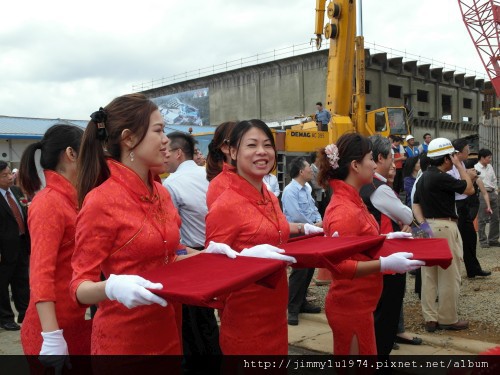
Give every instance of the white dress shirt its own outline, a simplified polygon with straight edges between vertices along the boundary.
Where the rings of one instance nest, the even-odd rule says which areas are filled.
[[[413,215],[411,209],[402,203],[394,191],[387,185],[381,185],[374,191],[370,197],[370,200],[374,207],[383,214],[389,217],[393,221],[397,223],[400,222],[409,226],[413,220]],[[384,182],[388,182],[381,174],[375,173],[376,178]]]
[[[460,174],[458,170],[454,164],[453,167],[450,171],[446,172],[456,179],[459,180],[461,179]],[[466,199],[468,196],[464,194],[461,194],[455,193],[455,200],[457,201]],[[465,170],[465,165],[463,161],[462,164]]]
[[[206,177],[206,168],[198,166],[193,160],[188,160],[181,163],[175,172],[170,174],[167,179],[163,182],[163,186],[167,188],[171,196],[173,203],[178,210],[182,221],[180,230],[181,242],[185,245],[195,247],[203,247],[205,243],[205,217],[207,213],[206,194],[208,189],[209,183]]]
[[[278,181],[276,176],[270,173],[264,176],[263,179],[264,184],[266,185],[269,191],[271,191],[277,198],[280,194],[280,190]]]
[[[496,191],[497,189],[497,179],[495,173],[491,164],[487,164],[485,167],[480,163],[479,162],[474,166],[476,170],[476,171],[480,172],[479,178],[480,177],[487,191]]]

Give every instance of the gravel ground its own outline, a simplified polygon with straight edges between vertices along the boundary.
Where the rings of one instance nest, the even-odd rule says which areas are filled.
[[[461,319],[469,320],[470,328],[462,331],[437,331],[433,334],[440,335],[444,334],[500,344],[500,247],[494,247],[487,249],[483,249],[477,244],[477,255],[481,265],[484,270],[492,271],[492,275],[488,277],[478,277],[471,279],[467,278],[464,267],[462,267],[462,283],[459,304],[459,315]],[[408,274],[407,281],[407,290],[404,303],[406,330],[416,334],[425,332],[420,302],[418,295],[414,293],[415,277]],[[316,286],[313,281],[309,289],[309,296],[315,299],[314,303],[320,305],[324,308],[324,300],[329,286]]]

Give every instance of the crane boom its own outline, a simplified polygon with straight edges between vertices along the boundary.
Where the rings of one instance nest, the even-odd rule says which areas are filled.
[[[500,44],[498,27],[500,23],[500,2],[492,0],[458,0],[459,5],[465,25],[490,79],[495,90],[497,97],[500,97],[500,67],[499,63],[500,57]]]

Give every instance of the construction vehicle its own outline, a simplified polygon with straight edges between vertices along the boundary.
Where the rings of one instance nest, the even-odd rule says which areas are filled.
[[[403,136],[409,133],[407,116],[405,107],[385,107],[366,113],[365,74],[365,59],[364,40],[363,36],[356,36],[356,0],[330,0],[327,7],[325,0],[316,0],[315,35],[316,48],[320,49],[324,38],[330,41],[327,67],[326,98],[326,108],[332,115],[327,131],[319,131],[315,121],[310,121],[293,127],[286,132],[284,144],[285,151],[289,152],[312,151],[329,143],[334,143],[343,134],[349,132],[357,132],[367,136],[380,133],[382,136],[397,135]],[[329,22],[323,27],[326,12]],[[353,92],[354,80],[356,84]]]
[[[326,131],[322,131],[320,127],[314,120],[293,126],[285,131],[276,133],[276,137],[278,152],[278,179],[281,184],[286,184],[286,160],[305,152],[311,152],[335,142],[343,133],[356,132],[368,136],[375,134],[379,134],[385,137],[392,135],[404,136],[409,134],[408,120],[405,107],[386,107],[366,112],[364,36],[356,36],[357,22],[356,0],[330,0],[326,7],[326,0],[316,0],[315,35],[316,49],[320,49],[324,38],[330,41],[327,66],[326,99],[325,107],[332,115]],[[323,27],[326,13],[330,21]]]
[[[336,141],[342,134],[349,132],[357,132],[367,136],[378,134],[386,137],[390,135],[404,135],[409,134],[407,116],[405,107],[385,107],[366,113],[365,74],[365,59],[364,40],[363,36],[356,36],[356,0],[329,0],[328,7],[325,0],[316,0],[315,35],[316,48],[320,48],[324,37],[330,41],[327,66],[326,99],[325,107],[332,115],[326,131],[321,131],[315,121],[307,121],[285,130],[275,132],[276,143],[278,151],[278,180],[282,188],[287,183],[286,164],[287,159],[314,151]],[[323,28],[325,12],[330,22]],[[353,93],[354,80],[357,84]]]

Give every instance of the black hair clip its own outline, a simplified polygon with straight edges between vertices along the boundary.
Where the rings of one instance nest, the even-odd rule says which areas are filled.
[[[106,129],[105,124],[107,120],[107,114],[105,110],[101,107],[100,107],[98,111],[94,112],[90,115],[91,119],[97,126],[97,138],[100,140],[107,140],[108,136]]]

